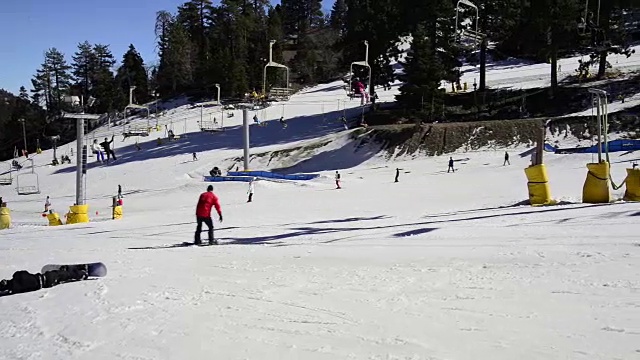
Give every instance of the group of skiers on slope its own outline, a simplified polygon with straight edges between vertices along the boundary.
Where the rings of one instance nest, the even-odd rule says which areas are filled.
[[[111,146],[114,140],[113,134],[110,141],[106,137],[103,142],[99,143],[97,139],[94,139],[93,144],[92,142],[91,148],[92,152],[96,155],[96,161],[101,163],[105,161],[104,156],[105,152],[107,157],[106,162],[110,162],[109,161],[112,157],[114,161],[117,160],[115,153]]]
[[[256,125],[259,126],[267,126],[267,122],[264,122],[260,120],[257,116],[257,114],[254,114],[253,120]],[[283,130],[287,128],[287,123],[283,116],[277,121],[282,125]]]

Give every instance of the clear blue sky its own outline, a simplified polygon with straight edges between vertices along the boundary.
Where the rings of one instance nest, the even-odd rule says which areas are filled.
[[[70,0],[1,0],[0,16],[0,87],[17,94],[21,85],[31,90],[30,79],[43,61],[44,53],[48,48],[55,47],[64,53],[69,63],[77,48],[77,44],[86,40],[93,44],[97,43],[108,44],[116,59],[120,61],[129,44],[133,44],[140,53],[147,64],[156,62],[154,26],[156,11],[167,10],[174,13],[183,0],[108,0],[104,1]],[[334,0],[323,0],[325,10],[331,8]],[[280,1],[271,1],[274,5]]]

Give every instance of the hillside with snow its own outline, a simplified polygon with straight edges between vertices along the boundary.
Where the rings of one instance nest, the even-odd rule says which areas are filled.
[[[51,166],[52,151],[33,156],[35,176],[23,157],[19,181],[39,186],[40,194],[17,195],[14,184],[0,187],[0,194],[11,210],[12,228],[0,231],[0,278],[9,278],[17,270],[39,271],[44,264],[101,261],[107,265],[108,276],[0,298],[0,359],[471,359],[640,359],[640,250],[637,203],[620,201],[625,188],[613,191],[614,204],[583,204],[580,198],[592,154],[545,154],[552,195],[560,206],[529,207],[525,169],[530,158],[517,156],[530,146],[463,151],[436,157],[402,156],[390,161],[359,130],[345,130],[338,118],[343,115],[357,122],[364,110],[358,99],[348,100],[341,81],[306,89],[285,102],[250,112],[268,125],[251,125],[251,170],[272,170],[287,173],[310,172],[321,174],[311,181],[280,181],[258,178],[253,202],[248,203],[246,182],[214,182],[214,190],[221,200],[224,222],[214,221],[220,245],[212,247],[181,247],[182,242],[194,240],[196,199],[208,184],[202,180],[215,165],[225,172],[242,166],[242,111],[182,104],[156,118],[160,130],[145,136],[122,137],[127,126],[155,125],[156,119],[132,119],[128,124],[101,127],[85,137],[90,142],[113,136],[117,161],[102,165],[91,155],[86,178],[86,200],[90,207],[91,223],[49,227],[41,215],[46,195],[62,217],[75,200],[75,163]],[[547,81],[547,64],[509,66],[496,64],[488,69],[487,85],[517,87]],[[611,153],[613,181],[620,184],[637,153]],[[124,219],[111,221],[110,204],[119,184],[123,185]],[[224,121],[224,131],[201,132],[199,121]],[[379,91],[380,101],[393,101],[398,82],[388,91]],[[75,142],[58,147],[58,155],[75,153]],[[342,189],[335,189],[334,171],[342,174]],[[557,135],[556,141],[572,145],[572,136]],[[166,139],[169,128],[181,138],[172,142]],[[450,155],[456,171],[446,172]],[[625,60],[635,70],[637,56]],[[510,164],[503,163],[505,150],[510,154]],[[633,106],[633,100],[610,108]],[[286,129],[276,120],[286,118]]]

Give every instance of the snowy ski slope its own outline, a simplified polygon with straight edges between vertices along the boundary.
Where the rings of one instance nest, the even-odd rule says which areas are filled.
[[[13,228],[0,232],[0,279],[24,268],[36,273],[45,263],[103,261],[110,270],[106,278],[63,285],[31,293],[0,297],[0,359],[576,359],[640,359],[640,275],[639,204],[619,202],[606,205],[581,204],[581,190],[592,155],[546,155],[552,195],[563,205],[534,208],[518,204],[528,198],[524,171],[529,159],[516,156],[522,149],[504,149],[452,154],[458,171],[446,173],[448,156],[427,158],[407,157],[388,163],[372,144],[356,148],[357,143],[336,119],[345,109],[356,118],[361,111],[356,100],[348,101],[339,81],[304,90],[284,105],[287,129],[272,120],[267,127],[251,126],[252,154],[251,168],[258,170],[283,168],[321,173],[321,178],[306,182],[258,181],[253,203],[246,203],[247,183],[214,183],[222,203],[224,222],[215,226],[221,246],[200,248],[174,246],[193,239],[195,202],[207,184],[200,180],[213,166],[233,167],[242,154],[241,113],[225,119],[226,132],[211,134],[198,132],[199,109],[182,106],[158,121],[172,127],[181,140],[155,145],[162,132],[123,141],[118,128],[96,130],[88,139],[114,135],[118,162],[97,167],[92,157],[87,176],[87,196],[92,222],[51,228],[40,215],[47,194],[58,212],[64,214],[75,199],[75,167],[67,165],[50,167],[51,151],[34,156],[42,194],[19,197],[11,187],[0,187],[0,194],[12,210]],[[509,70],[497,65],[489,68],[488,83],[521,86],[531,77],[543,78],[547,68],[541,65],[522,66],[520,75],[504,74]],[[108,208],[119,183],[124,187],[124,219],[111,222]],[[612,155],[612,176],[619,184],[636,153]],[[257,113],[261,119],[276,120],[283,114],[281,104]],[[336,169],[343,175],[343,190],[334,190],[333,175]],[[392,100],[398,84],[389,92],[380,92],[381,100]],[[511,165],[503,166],[503,151],[511,152]],[[400,182],[394,183],[395,168],[401,168]],[[205,116],[221,113],[215,109],[204,109]],[[63,153],[75,145],[70,143],[58,149]],[[199,161],[191,161],[191,152],[197,152]],[[623,189],[613,192],[615,198],[621,197]],[[135,150],[136,140],[144,150]]]

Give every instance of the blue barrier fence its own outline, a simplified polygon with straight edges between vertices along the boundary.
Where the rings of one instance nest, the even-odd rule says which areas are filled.
[[[318,174],[278,174],[266,171],[247,171],[245,172],[229,172],[228,175],[231,176],[241,176],[258,177],[274,179],[291,180],[311,180],[321,176]]]
[[[640,150],[640,140],[619,139],[617,140],[609,141],[607,146],[609,152],[635,151]],[[590,147],[569,148],[563,149],[557,149],[556,152],[559,153],[598,153],[598,144]],[[605,150],[604,144],[602,144],[602,152],[606,151]]]
[[[640,150],[640,140],[619,139],[617,140],[609,141],[607,145],[608,147],[608,151],[612,152],[633,151]],[[594,146],[590,147],[583,150],[582,153],[598,153],[598,145]],[[603,144],[602,151],[606,150],[605,149]]]

